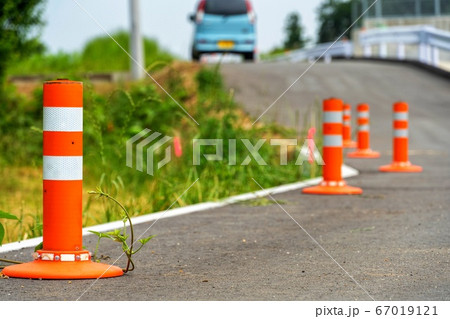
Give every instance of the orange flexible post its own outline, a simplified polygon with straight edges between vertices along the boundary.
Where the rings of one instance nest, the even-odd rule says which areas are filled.
[[[344,104],[343,117],[343,147],[346,148],[356,148],[357,146],[357,142],[353,141],[351,137],[351,105],[349,104]]]
[[[82,190],[83,154],[83,83],[65,80],[49,81],[44,84],[43,102],[44,106],[43,137],[43,249],[37,251],[34,255],[35,261],[6,267],[2,272],[9,277],[51,279],[82,279],[119,276],[123,274],[120,268],[100,263],[92,262],[90,252],[82,248]]]
[[[348,186],[342,178],[341,170],[343,162],[342,128],[343,112],[343,103],[341,99],[331,98],[323,102],[323,133],[324,137],[323,146],[323,159],[325,163],[323,167],[323,181],[317,186],[307,188],[303,189],[303,193],[308,194],[338,195],[362,194],[362,189],[356,187]]]
[[[357,106],[358,114],[358,135],[357,142],[358,140],[357,150],[348,154],[347,153],[347,157],[352,158],[376,158],[380,157],[380,153],[372,150],[370,147],[370,125],[369,104],[361,104]]]
[[[409,107],[407,103],[403,102],[398,102],[393,105],[393,162],[389,165],[382,166],[378,169],[382,172],[422,172],[422,167],[414,165],[412,165],[408,158],[409,127],[408,116]]]

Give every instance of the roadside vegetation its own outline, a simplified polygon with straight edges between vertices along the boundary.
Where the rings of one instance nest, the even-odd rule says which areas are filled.
[[[343,39],[352,39],[352,33],[349,29],[353,22],[356,27],[361,27],[362,20],[355,21],[356,17],[351,16],[363,10],[360,3],[356,3],[352,0],[322,0],[317,8],[318,22],[318,28],[316,38],[316,44],[336,41],[340,37]],[[284,34],[285,32],[284,42],[280,45],[273,48],[267,52],[261,54],[261,60],[269,60],[287,53],[293,50],[302,49],[308,44],[313,44],[311,40],[305,36],[305,29],[302,24],[302,19],[300,13],[294,11],[288,14],[285,21]],[[351,11],[356,8],[356,12]]]
[[[306,132],[283,127],[277,124],[260,122],[252,127],[253,121],[234,100],[233,92],[226,90],[219,72],[219,66],[206,67],[176,60],[156,46],[147,60],[152,75],[189,113],[200,125],[187,116],[182,109],[149,79],[133,83],[116,83],[100,90],[98,84],[81,77],[86,70],[106,71],[108,64],[103,61],[100,48],[107,45],[105,38],[97,38],[87,44],[81,54],[31,56],[22,69],[11,64],[8,75],[19,74],[20,69],[25,74],[40,73],[58,76],[75,78],[84,82],[84,179],[83,225],[87,226],[122,219],[120,210],[113,202],[88,195],[88,191],[94,190],[100,187],[102,191],[121,201],[131,217],[207,201],[216,201],[228,196],[261,189],[252,181],[252,177],[265,188],[296,181],[320,174],[318,170],[307,162],[303,166],[294,165],[300,149],[290,149],[288,165],[280,165],[279,147],[271,146],[268,141],[259,149],[259,153],[266,162],[265,166],[258,165],[252,157],[248,165],[240,165],[250,153],[240,140],[247,139],[255,146],[260,139],[281,138],[306,138]],[[32,91],[9,83],[4,91],[3,106],[0,110],[0,171],[2,178],[0,186],[0,211],[15,215],[18,219],[0,219],[4,226],[4,243],[42,235],[42,82]],[[183,152],[181,157],[172,156],[172,161],[151,176],[126,166],[125,142],[145,128],[173,137],[179,137]],[[224,139],[224,161],[207,161],[203,158],[200,165],[193,166],[192,139]],[[128,59],[123,52],[116,50],[107,58],[118,61],[119,71],[128,69]],[[230,165],[228,156],[229,140],[236,140],[236,165]],[[215,147],[203,147],[204,153],[215,153]],[[181,197],[178,197],[197,179],[197,183]],[[164,157],[163,150],[157,156]],[[61,64],[52,62],[60,59]],[[89,68],[84,64],[90,61]]]
[[[54,75],[80,78],[91,73],[112,72],[125,72],[129,69],[130,63],[130,59],[116,43],[108,36],[99,36],[89,41],[80,52],[73,52],[69,53],[65,52],[52,53],[40,52],[31,55],[25,58],[16,57],[9,65],[7,69],[8,74],[17,76],[42,75],[49,76]],[[173,57],[166,51],[160,48],[155,40],[143,37],[145,61],[156,61],[158,64],[150,64],[149,68],[153,69],[162,67],[173,60]],[[129,34],[125,31],[118,31],[112,35],[120,46],[129,52]]]
[[[305,28],[302,26],[300,13],[295,12],[291,12],[286,18],[284,29],[285,34],[285,38],[283,44],[274,48],[268,52],[261,54],[261,60],[267,60],[282,55],[290,51],[304,48],[305,46],[310,40],[305,37]]]

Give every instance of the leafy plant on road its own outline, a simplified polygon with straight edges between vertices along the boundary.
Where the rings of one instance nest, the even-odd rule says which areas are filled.
[[[3,211],[0,211],[0,219],[18,220],[18,218],[14,215],[7,213]],[[5,229],[2,223],[0,223],[0,247],[3,240],[5,233]],[[22,262],[20,262],[11,260],[0,258],[0,261],[8,263],[10,263],[17,264]],[[0,269],[4,268],[4,266],[0,266]]]
[[[18,218],[14,215],[7,213],[3,211],[0,211],[0,219],[18,220]],[[0,223],[0,247],[3,240],[5,233],[5,229],[2,223]]]
[[[133,261],[132,256],[141,250],[145,244],[155,237],[154,235],[145,238],[141,238],[137,240],[140,244],[140,247],[134,251],[135,238],[134,240],[134,231],[130,215],[124,205],[116,199],[110,195],[105,192],[99,187],[96,191],[90,191],[89,194],[94,195],[98,195],[100,199],[103,197],[113,202],[119,206],[121,210],[121,215],[123,223],[123,228],[107,232],[89,231],[98,237],[97,243],[93,258],[97,261],[97,257],[99,246],[100,240],[103,238],[108,238],[112,240],[121,244],[122,249],[125,254],[127,258],[127,263],[125,268],[123,269],[124,273],[134,270],[135,266]],[[127,234],[127,222],[130,229],[130,235]]]

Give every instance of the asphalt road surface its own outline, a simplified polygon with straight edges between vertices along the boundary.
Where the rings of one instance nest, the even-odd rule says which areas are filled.
[[[318,64],[305,74],[289,92],[281,98],[261,120],[275,120],[288,125],[295,125],[293,113],[304,110],[318,100],[333,96],[340,97],[353,104],[364,102],[371,104],[372,148],[382,152],[382,158],[371,160],[346,160],[347,164],[360,170],[360,176],[348,180],[349,184],[363,188],[364,195],[343,197],[303,195],[298,190],[275,196],[283,208],[275,204],[256,207],[240,204],[158,221],[150,231],[157,236],[146,250],[136,256],[137,269],[131,273],[115,279],[58,281],[13,279],[0,279],[0,300],[337,300],[450,300],[450,127],[450,82],[408,66],[362,62],[337,62],[330,65]],[[264,64],[225,65],[222,70],[229,87],[234,89],[238,99],[256,119],[309,66],[305,64]],[[377,171],[377,167],[391,161],[391,103],[401,99],[410,103],[410,161],[425,168],[421,174],[384,174]],[[12,259],[30,260],[31,249],[0,255]],[[113,259],[121,252],[105,243],[100,250]],[[89,235],[83,242],[92,252],[96,240]],[[150,226],[144,224],[136,227],[138,235]],[[317,242],[313,241],[299,226],[303,227]]]

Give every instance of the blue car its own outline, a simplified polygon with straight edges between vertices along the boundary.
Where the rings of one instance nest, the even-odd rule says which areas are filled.
[[[256,18],[250,1],[246,0],[201,0],[198,5],[196,13],[190,16],[190,20],[195,23],[195,32],[192,49],[192,59],[197,62],[203,53],[229,53],[242,54],[246,61],[253,61],[255,57],[256,41],[255,20]]]

